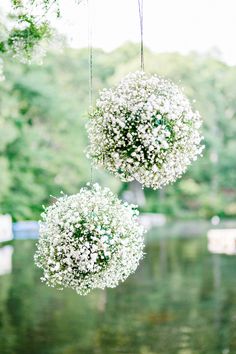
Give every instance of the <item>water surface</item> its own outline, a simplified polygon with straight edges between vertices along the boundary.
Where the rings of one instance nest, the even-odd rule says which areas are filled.
[[[47,287],[40,282],[41,271],[34,266],[32,261],[36,241],[28,240],[13,241],[13,252],[8,251],[12,264],[8,258],[5,274],[0,274],[0,354],[111,354],[115,353],[138,354],[221,354],[236,353],[236,256],[213,255],[208,253],[206,236],[186,238],[178,237],[160,237],[160,231],[158,230],[149,235],[146,248],[146,255],[137,272],[117,288],[104,291],[95,291],[84,298],[69,290],[61,292]]]

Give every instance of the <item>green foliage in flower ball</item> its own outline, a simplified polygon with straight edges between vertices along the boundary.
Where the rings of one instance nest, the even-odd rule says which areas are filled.
[[[9,29],[0,27],[0,54],[9,53],[12,57],[17,59],[23,63],[30,63],[34,61],[41,63],[41,59],[45,54],[45,44],[53,37],[53,31],[50,22],[52,15],[59,17],[61,16],[60,5],[60,1],[56,0],[11,0],[11,11],[6,22],[10,22]],[[77,0],[76,2],[78,5],[81,1]]]
[[[49,22],[49,10],[54,12],[58,18],[60,15],[59,5],[57,1],[41,0],[43,1],[33,0],[24,1],[22,0],[11,0],[12,10],[9,16],[8,20],[10,20],[10,28],[4,36],[0,35],[0,53],[8,53],[13,57],[24,63],[30,63],[33,61],[39,61],[45,54],[44,44],[51,38],[53,32]]]
[[[0,52],[5,53],[10,53],[13,57],[18,59],[24,63],[30,62],[37,57],[37,58],[41,58],[44,54],[44,49],[40,46],[40,42],[46,39],[49,39],[51,35],[51,30],[47,22],[44,22],[38,25],[34,20],[33,16],[21,15],[18,20],[21,24],[25,25],[23,29],[15,27],[11,30],[8,37],[6,41],[2,41],[0,44]]]

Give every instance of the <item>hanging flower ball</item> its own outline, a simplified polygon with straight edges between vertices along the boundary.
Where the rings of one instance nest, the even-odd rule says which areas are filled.
[[[113,89],[105,89],[101,91],[100,96],[92,113],[88,125],[88,132],[90,143],[88,155],[95,165],[100,165],[115,175],[120,177],[122,181],[129,181],[136,180],[144,186],[156,189],[173,182],[185,172],[188,166],[202,153],[203,147],[201,143],[203,138],[200,134],[199,129],[202,123],[199,113],[192,110],[190,103],[183,93],[181,89],[171,82],[155,75],[151,76],[143,72],[136,72],[128,75]]]
[[[56,203],[48,207],[42,215],[44,220],[40,224],[40,235],[35,256],[36,265],[44,270],[43,280],[47,285],[62,289],[69,286],[83,296],[94,288],[116,287],[120,281],[124,281],[130,274],[134,272],[143,256],[144,243],[143,238],[143,228],[138,224],[137,219],[138,212],[134,206],[120,200],[107,188],[101,188],[97,183],[90,188],[82,188],[78,194],[59,198]]]
[[[19,61],[24,64],[29,64],[34,63],[41,64],[44,57],[46,53],[46,48],[49,44],[49,40],[52,36],[52,31],[49,26],[47,22],[39,23],[34,23],[34,19],[31,17],[22,16],[20,26],[16,26],[9,32],[8,36],[7,41],[1,43],[2,47],[3,47],[5,52],[7,52],[15,59]]]

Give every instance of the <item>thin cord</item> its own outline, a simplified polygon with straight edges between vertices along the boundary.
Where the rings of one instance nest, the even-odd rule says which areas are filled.
[[[92,0],[87,0],[88,14],[88,51],[89,71],[89,109],[91,109],[93,104],[93,48],[92,41],[93,37],[92,24],[92,8],[91,6]],[[93,181],[93,167],[91,163],[90,174],[90,184],[92,187]]]
[[[91,108],[93,104],[93,48],[92,41],[93,37],[92,24],[92,13],[91,4],[92,0],[87,0],[88,10],[88,42],[89,60],[89,104]]]
[[[143,31],[143,0],[138,0],[139,13],[140,27],[140,57],[141,71],[144,71],[144,48]]]
[[[94,174],[94,170],[92,165],[91,163],[90,172],[90,186],[92,186],[94,182],[94,177],[93,179],[94,175],[93,177]]]

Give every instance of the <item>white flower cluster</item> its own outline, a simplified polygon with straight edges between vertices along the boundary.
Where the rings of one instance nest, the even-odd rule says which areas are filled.
[[[47,48],[49,43],[49,39],[52,38],[53,32],[49,24],[51,15],[47,14],[47,10],[53,6],[55,2],[54,0],[21,0],[19,1],[11,0],[12,12],[11,20],[7,21],[7,25],[4,29],[4,36],[0,34],[0,42],[2,48],[2,52],[7,53],[12,57],[25,64],[25,63],[29,64],[34,63],[41,64],[46,52],[45,48]]]
[[[94,288],[116,287],[120,281],[124,281],[129,275],[135,271],[143,255],[144,242],[143,237],[144,232],[142,226],[138,224],[137,219],[138,212],[135,206],[121,201],[107,188],[101,188],[97,183],[90,187],[81,189],[78,194],[60,197],[56,203],[46,209],[43,215],[43,220],[40,224],[40,235],[35,256],[36,265],[45,271],[42,280],[50,286],[60,288],[69,287],[76,290],[80,294],[84,295]]]
[[[156,189],[174,181],[184,173],[188,165],[200,155],[203,149],[201,143],[202,137],[199,131],[201,124],[201,118],[198,112],[193,112],[189,101],[178,87],[171,82],[154,75],[150,76],[143,72],[135,72],[126,76],[115,89],[105,89],[101,92],[95,108],[91,114],[88,129],[90,144],[88,151],[88,156],[94,164],[102,166],[115,175],[120,177],[122,181],[128,181],[137,180],[144,186]]]
[[[27,44],[27,40],[21,38],[17,38],[17,37],[12,39],[12,41],[11,46],[7,48],[8,53],[15,59],[24,64],[36,64],[41,65],[46,54],[47,41],[45,40],[41,40],[43,41],[37,43],[35,42],[32,46],[28,46]]]

